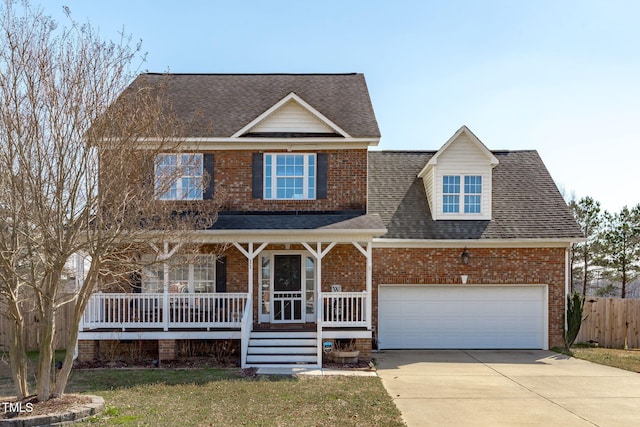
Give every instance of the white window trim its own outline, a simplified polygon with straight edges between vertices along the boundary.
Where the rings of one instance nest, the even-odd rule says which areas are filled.
[[[441,197],[440,201],[441,205],[440,210],[440,215],[448,217],[451,216],[462,216],[466,217],[471,216],[480,216],[484,215],[483,208],[483,202],[485,195],[485,179],[482,174],[458,174],[444,173],[440,179]],[[445,176],[456,176],[460,177],[460,193],[444,193],[444,185],[443,181]],[[465,177],[480,177],[481,181],[481,193],[465,193]],[[480,196],[480,212],[465,212],[465,196]],[[458,212],[444,212],[444,196],[454,196],[458,196]]]
[[[183,193],[182,182],[184,178],[191,178],[200,179],[201,186],[204,178],[204,167],[203,163],[204,157],[202,153],[161,153],[157,155],[154,167],[154,187],[157,183],[158,175],[158,166],[159,162],[156,160],[161,156],[176,156],[176,169],[179,170],[183,168],[182,161],[182,155],[188,155],[193,156],[198,159],[199,165],[199,176],[195,175],[178,175],[174,178],[176,185],[176,198],[169,197],[165,197],[169,192],[168,190],[162,194],[156,194],[156,199],[164,201],[181,200],[203,200],[203,191],[198,192],[195,198],[182,197]]]
[[[317,200],[318,182],[318,166],[317,155],[314,153],[264,153],[263,168],[263,198],[266,200],[288,200],[292,201],[299,200]],[[277,156],[298,156],[302,155],[304,159],[303,169],[304,173],[303,178],[303,197],[283,198],[277,198],[277,178],[285,178],[288,176],[282,177],[276,176],[276,160]],[[308,197],[309,191],[309,159],[312,155],[314,159],[314,180],[315,186],[314,197]],[[271,197],[267,197],[267,156],[271,156],[272,159],[271,164],[272,169],[271,178]],[[299,178],[299,176],[295,176],[295,178]]]

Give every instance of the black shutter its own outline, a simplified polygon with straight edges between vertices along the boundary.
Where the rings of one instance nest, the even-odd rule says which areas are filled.
[[[318,153],[316,157],[317,157],[317,199],[327,199],[327,186],[328,164],[328,153]]]
[[[252,174],[252,197],[254,198],[263,199],[263,153],[253,153]]]
[[[226,279],[226,256],[221,256],[216,259],[216,281],[215,285],[216,287],[215,292],[223,293],[227,292]]]
[[[203,195],[203,199],[213,199],[214,191],[214,153],[205,153],[203,156],[203,166],[204,170],[208,176],[209,180],[205,187]]]

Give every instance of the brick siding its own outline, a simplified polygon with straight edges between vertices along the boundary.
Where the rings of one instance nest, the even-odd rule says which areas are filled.
[[[468,275],[468,286],[488,284],[548,284],[549,311],[549,347],[563,345],[563,325],[565,290],[565,248],[471,248],[467,250],[470,256],[469,264],[465,265],[461,262],[462,249],[426,249],[422,248],[400,249],[376,248],[373,252],[373,322],[377,325],[378,284],[390,284],[461,285],[461,275]]]
[[[225,199],[223,205],[223,210],[238,211],[324,211],[347,210],[366,210],[367,180],[367,149],[358,150],[308,151],[318,153],[328,153],[327,188],[327,198],[315,200],[265,200],[252,198],[252,151],[214,151],[214,170],[215,186],[223,189]],[[282,151],[269,149],[269,153]]]

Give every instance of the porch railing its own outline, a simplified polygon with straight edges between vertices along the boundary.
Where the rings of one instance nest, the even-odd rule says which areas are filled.
[[[368,325],[366,315],[366,291],[361,292],[332,292],[322,293],[322,323],[324,327],[365,327]]]
[[[149,293],[136,294],[126,293],[103,293],[99,292],[92,295],[83,316],[81,330],[104,328],[120,328],[124,330],[128,328],[162,328],[166,330],[173,328],[240,328],[247,300],[247,293]]]

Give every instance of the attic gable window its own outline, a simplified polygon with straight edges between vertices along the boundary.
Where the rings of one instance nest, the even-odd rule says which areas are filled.
[[[188,153],[190,154],[160,154],[156,157],[155,168],[155,185],[157,198],[161,200],[203,200],[203,154]]]
[[[316,199],[316,154],[303,154],[279,153],[277,154],[264,154],[264,198],[285,200],[294,199]]]
[[[462,212],[466,214],[480,214],[482,203],[482,177],[478,175],[470,175],[466,176],[454,175],[444,175],[442,191],[443,197],[442,201],[443,213],[460,213],[462,204]]]

